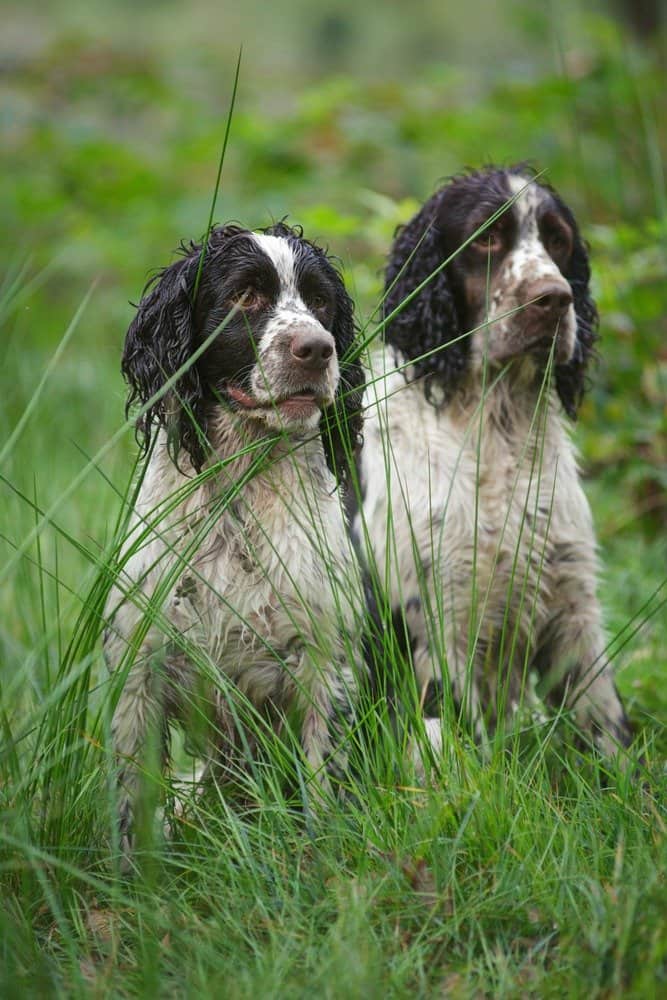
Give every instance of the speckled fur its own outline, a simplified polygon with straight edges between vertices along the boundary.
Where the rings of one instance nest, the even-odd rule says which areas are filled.
[[[420,312],[419,301],[399,332],[402,350],[394,344],[376,353],[366,396],[365,446],[360,461],[364,505],[354,522],[355,537],[368,537],[379,580],[388,582],[394,614],[402,609],[419,686],[450,680],[454,697],[480,728],[482,718],[493,725],[499,701],[510,712],[523,700],[528,672],[535,670],[544,682],[551,704],[571,709],[576,722],[607,754],[630,740],[630,729],[613,682],[597,595],[596,544],[590,510],[579,479],[577,461],[555,379],[550,379],[545,351],[533,351],[519,312],[509,320],[496,319],[516,307],[518,287],[537,276],[564,280],[542,244],[532,219],[545,189],[528,186],[515,207],[516,243],[490,274],[487,327],[482,314],[457,304],[459,330],[478,328],[448,371],[445,357],[425,373],[410,364],[439,339],[445,345],[452,337],[446,320],[454,306],[434,300]],[[577,315],[572,305],[561,320],[552,355],[564,371],[578,351]],[[418,249],[410,263],[412,288],[438,265],[433,258],[420,266]],[[411,239],[401,234],[400,253],[393,255],[388,277],[398,273]],[[515,172],[507,177],[507,197],[530,184],[530,179]],[[590,343],[589,317],[595,308],[587,306],[582,328]],[[437,289],[442,299],[450,294],[444,275]],[[435,315],[438,325],[420,328]]]
[[[188,452],[182,449],[176,463],[163,426],[155,433],[120,561],[121,570],[107,602],[104,650],[109,668],[126,674],[112,724],[114,748],[119,759],[119,811],[124,852],[129,856],[141,774],[154,746],[165,764],[169,754],[169,724],[178,721],[199,744],[193,749],[214,767],[233,769],[256,744],[257,732],[239,722],[239,697],[242,692],[256,711],[255,725],[279,731],[288,719],[300,737],[303,756],[321,792],[334,792],[330,778],[341,778],[346,768],[346,740],[355,705],[358,679],[355,661],[363,602],[357,564],[350,546],[340,492],[318,430],[319,413],[286,426],[273,412],[233,409],[221,402],[207,413],[207,455],[200,480]],[[256,240],[274,263],[284,289],[257,349],[257,396],[289,383],[289,352],[282,343],[292,307],[298,314],[294,323],[315,322],[290,283],[290,252],[286,240],[256,235]],[[322,377],[334,397],[340,376],[335,353]],[[245,481],[258,453],[266,452],[261,468]]]
[[[230,506],[214,514],[222,492],[234,486],[250,461],[238,460],[201,485],[164,517],[164,503],[188,482],[173,466],[161,433],[144,479],[129,532],[130,544],[143,532],[146,536],[139,550],[131,555],[108,601],[105,655],[111,668],[129,669],[113,720],[113,743],[122,763],[121,823],[125,834],[130,831],[137,778],[149,728],[161,732],[166,721],[186,718],[196,691],[202,691],[213,716],[206,757],[228,749],[230,722],[229,693],[238,688],[260,711],[277,718],[296,710],[301,719],[303,754],[322,784],[327,785],[325,764],[334,753],[336,773],[345,768],[343,732],[355,702],[356,674],[351,664],[350,643],[358,632],[362,593],[349,545],[339,495],[317,439],[302,443],[290,454],[285,444],[276,444],[267,469],[252,478]],[[253,436],[247,425],[242,434],[221,420],[215,434],[223,455],[239,449]],[[157,619],[134,651],[133,644],[149,607]],[[157,589],[169,575],[173,579],[158,610],[152,602]]]

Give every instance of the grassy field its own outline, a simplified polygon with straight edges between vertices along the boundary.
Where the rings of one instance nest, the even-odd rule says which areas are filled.
[[[545,14],[521,3],[500,5],[490,15],[475,1],[463,19],[432,2],[408,19],[398,5],[341,3],[324,13],[293,1],[282,12],[251,2],[240,11],[200,0],[187,11],[173,4],[69,3],[6,5],[0,88],[2,143],[0,314],[3,358],[0,421],[0,812],[0,990],[3,996],[418,996],[657,997],[667,992],[667,869],[665,752],[667,748],[667,243],[665,47],[640,45],[599,7],[592,14],[572,0]],[[338,255],[367,330],[380,297],[383,258],[394,231],[448,173],[485,162],[533,161],[574,207],[591,247],[601,326],[601,356],[576,431],[604,564],[601,587],[619,687],[635,724],[642,766],[624,771],[571,750],[561,732],[530,732],[482,755],[454,728],[433,783],[419,786],[396,741],[378,722],[371,726],[366,765],[346,806],[333,806],[323,824],[286,799],[273,771],[249,774],[242,809],[215,789],[187,808],[168,844],[148,825],[135,879],[119,874],[109,723],[114,693],[100,654],[101,610],[135,452],[132,430],[123,423],[124,388],[118,371],[121,342],[148,273],[168,261],[181,238],[199,237],[206,227],[239,43],[244,42],[240,87],[216,217],[258,227],[286,215]]]

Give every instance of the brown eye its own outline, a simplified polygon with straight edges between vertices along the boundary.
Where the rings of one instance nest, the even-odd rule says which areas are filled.
[[[571,242],[567,234],[559,229],[550,231],[546,236],[546,248],[552,258],[565,258],[569,257],[571,249]]]
[[[323,310],[327,307],[328,303],[324,296],[318,295],[313,295],[310,300],[310,307],[314,310],[319,311]]]
[[[503,226],[499,223],[494,223],[485,230],[474,240],[473,245],[477,250],[486,253],[495,254],[503,250],[504,245],[504,237]]]
[[[230,304],[245,310],[251,310],[261,308],[266,302],[265,296],[257,289],[252,286],[247,286],[238,292],[232,294],[229,299]]]
[[[540,224],[540,233],[543,244],[549,254],[559,266],[563,266],[568,261],[573,249],[573,235],[570,226],[554,212],[547,212],[543,217]]]

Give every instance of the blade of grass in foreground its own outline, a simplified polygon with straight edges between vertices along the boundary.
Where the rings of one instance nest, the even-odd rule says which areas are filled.
[[[227,117],[223,142],[220,155],[214,189],[205,236],[202,241],[202,246],[194,286],[192,298],[195,303],[196,301],[209,238],[213,223],[213,219],[221,181],[222,173],[228,142],[237,93],[242,55],[242,46],[238,55],[231,97]]]
[[[60,361],[63,353],[76,329],[93,293],[96,281],[90,288],[84,297],[59,343],[22,415],[8,439],[0,451],[0,464],[2,464],[16,445],[30,418],[37,408],[43,389]]]
[[[167,379],[163,385],[132,417],[128,418],[73,478],[69,486],[53,502],[38,523],[17,548],[0,572],[0,580],[5,579],[28,550],[36,538],[46,527],[60,508],[76,491],[92,470],[96,469],[103,459],[129,430],[133,430],[137,419],[174,388],[180,378],[202,355],[217,336],[221,333],[236,314],[238,306],[234,306],[225,318],[179,368]]]

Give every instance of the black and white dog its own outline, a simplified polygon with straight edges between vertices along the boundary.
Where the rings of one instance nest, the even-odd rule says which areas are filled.
[[[120,760],[120,820],[124,851],[129,851],[140,773],[151,740],[165,763],[168,753],[170,720],[201,732],[197,719],[207,718],[202,756],[223,765],[251,749],[256,738],[240,725],[234,695],[241,691],[256,713],[257,726],[277,731],[288,722],[296,728],[306,763],[324,787],[346,767],[345,730],[354,709],[357,686],[355,659],[363,600],[338,488],[360,435],[363,376],[359,363],[346,357],[354,342],[353,307],[339,274],[324,251],[282,223],[258,233],[230,225],[211,230],[198,283],[201,246],[191,244],[148,285],[127,334],[122,367],[130,388],[129,403],[142,403],[138,428],[147,458],[117,576],[106,609],[105,655],[110,668],[126,674],[112,724],[114,748]]]
[[[569,709],[578,725],[608,753],[630,740],[630,728],[614,686],[596,590],[596,540],[565,417],[575,418],[584,390],[586,368],[596,339],[597,311],[589,293],[589,259],[573,215],[552,188],[537,182],[524,167],[489,169],[457,177],[437,192],[397,234],[386,273],[385,338],[366,396],[365,444],[360,461],[363,506],[355,521],[355,535],[367,539],[376,578],[389,588],[389,602],[425,698],[447,680],[456,702],[480,728],[520,704],[529,672],[538,677],[550,704]]]

